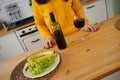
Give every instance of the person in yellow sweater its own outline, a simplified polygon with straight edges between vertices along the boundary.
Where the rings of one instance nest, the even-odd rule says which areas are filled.
[[[46,42],[45,46],[43,47],[46,49],[52,48],[54,46],[55,42],[51,29],[51,22],[52,24],[49,14],[51,12],[53,12],[55,17],[56,21],[60,23],[62,31],[65,36],[75,32],[79,30],[80,29],[77,29],[74,25],[73,20],[74,22],[74,16],[78,16],[80,18],[84,18],[85,20],[85,26],[82,28],[87,31],[91,31],[93,32],[99,29],[97,28],[99,27],[93,26],[95,25],[88,24],[88,21],[85,15],[79,0],[32,0],[32,8],[35,21],[36,27],[37,25],[38,30],[43,37],[45,38]]]

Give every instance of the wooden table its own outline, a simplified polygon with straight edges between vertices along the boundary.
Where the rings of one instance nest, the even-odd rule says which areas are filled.
[[[120,19],[120,15],[118,15],[118,16],[98,24],[100,27],[100,29],[96,32],[84,32],[86,31],[77,32],[71,35],[66,37],[67,45],[68,45],[66,49],[64,50],[59,50],[56,46],[51,50],[54,50],[60,53],[61,57],[61,65],[57,72],[56,73],[50,80],[94,80],[94,79],[98,80],[99,76],[103,76],[102,75],[118,69],[120,69],[120,30],[118,30],[114,27],[114,23],[119,19]],[[17,64],[30,55],[34,53],[38,52],[43,49],[42,48],[38,48],[31,51],[27,52],[15,57],[5,61],[1,62],[0,63],[0,79],[3,80],[9,80],[10,78],[10,74]],[[81,41],[81,39],[83,35],[84,35],[86,39],[85,41]]]

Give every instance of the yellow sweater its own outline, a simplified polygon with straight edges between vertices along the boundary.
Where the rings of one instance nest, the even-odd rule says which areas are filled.
[[[63,31],[64,35],[67,35],[72,33],[78,30],[78,29],[74,27],[73,20],[74,22],[74,16],[77,15],[80,19],[80,17],[84,17],[86,25],[88,22],[88,21],[85,16],[84,13],[84,12],[80,3],[79,0],[68,0],[68,2],[61,0],[50,0],[48,3],[44,4],[40,4],[36,3],[36,0],[32,0],[32,8],[35,21],[35,23],[38,29],[41,34],[46,40],[52,38],[53,36],[52,37],[51,24],[53,22],[51,22],[49,14],[51,12],[53,12],[55,17],[56,21],[60,23],[62,31]]]

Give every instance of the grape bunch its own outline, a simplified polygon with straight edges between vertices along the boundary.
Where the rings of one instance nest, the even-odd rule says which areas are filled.
[[[28,61],[28,64],[26,70],[28,72],[32,75],[30,76],[34,76],[38,75],[42,73],[46,70],[46,68],[50,67],[55,61],[56,54],[54,53],[49,54],[45,55],[47,54],[43,55],[39,54],[41,55],[34,55],[31,57],[30,58]]]

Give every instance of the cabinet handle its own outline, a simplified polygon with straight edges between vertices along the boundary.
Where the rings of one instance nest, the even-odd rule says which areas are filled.
[[[89,9],[95,7],[95,5],[94,5],[87,7],[87,9]]]
[[[34,43],[40,40],[41,39],[37,39],[33,41],[30,42],[33,43]]]

